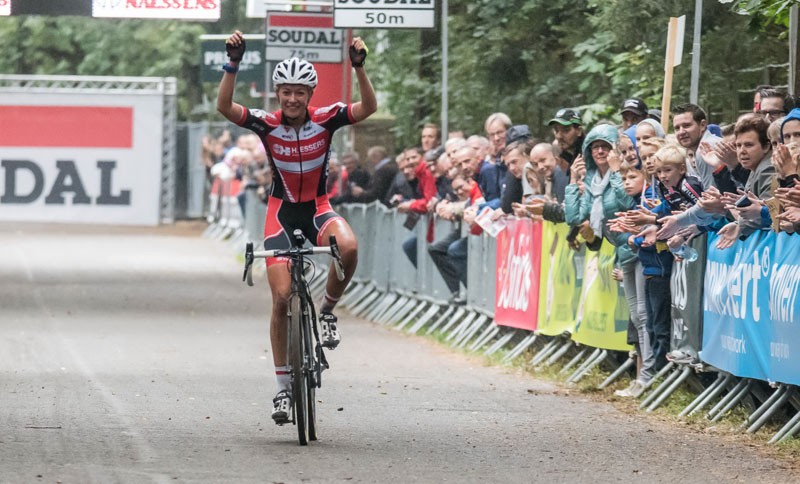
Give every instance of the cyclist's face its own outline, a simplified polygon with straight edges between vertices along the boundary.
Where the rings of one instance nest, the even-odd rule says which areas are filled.
[[[280,105],[281,109],[286,117],[290,119],[297,118],[305,115],[313,90],[307,86],[292,84],[284,84],[277,87],[276,92]]]

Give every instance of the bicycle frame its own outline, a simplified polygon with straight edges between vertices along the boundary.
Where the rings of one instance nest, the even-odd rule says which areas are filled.
[[[305,239],[301,231],[294,231],[295,246],[288,249],[253,252],[253,242],[247,242],[245,254],[245,266],[243,279],[252,287],[252,266],[256,258],[280,257],[289,259],[291,283],[287,319],[287,355],[292,367],[293,422],[298,428],[298,436],[301,445],[307,445],[308,440],[316,440],[315,403],[315,389],[321,387],[321,375],[323,370],[329,368],[320,340],[316,312],[304,273],[308,261],[306,257],[315,254],[328,253],[333,259],[338,280],[344,280],[344,273],[335,237],[330,236],[330,246],[303,248]]]

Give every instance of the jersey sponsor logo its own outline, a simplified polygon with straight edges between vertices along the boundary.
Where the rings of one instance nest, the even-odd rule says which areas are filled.
[[[250,109],[250,113],[254,116],[258,118],[263,119],[267,117],[268,115],[274,118],[274,116],[270,114],[272,113],[267,113],[266,111],[258,109]]]
[[[272,152],[277,156],[291,156],[293,149],[290,147],[284,146],[276,143],[272,145]]]
[[[295,157],[299,154],[302,155],[316,152],[321,149],[326,148],[328,143],[324,138],[311,143],[301,144],[299,148],[292,146],[286,146],[279,143],[274,143],[272,146],[272,151],[276,156],[287,157]]]

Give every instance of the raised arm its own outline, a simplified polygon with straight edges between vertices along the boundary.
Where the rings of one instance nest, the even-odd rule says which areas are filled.
[[[368,53],[368,49],[363,40],[359,37],[355,37],[349,49],[351,62],[356,74],[360,95],[360,101],[353,104],[352,111],[355,121],[359,122],[367,118],[376,111],[378,106],[374,89],[364,69],[364,63]]]
[[[217,110],[226,118],[232,122],[237,123],[242,120],[244,107],[232,101],[235,84],[236,73],[246,48],[245,40],[241,32],[237,30],[226,40],[226,46],[227,54],[230,60],[223,68],[225,70],[218,89],[217,106]]]

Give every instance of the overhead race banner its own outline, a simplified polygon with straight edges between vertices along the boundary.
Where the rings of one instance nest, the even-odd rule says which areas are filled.
[[[335,28],[375,28],[379,29],[398,28],[435,28],[435,0],[335,0],[334,6]]]
[[[60,93],[16,93],[2,96],[0,107],[0,221],[75,223],[129,225],[157,225],[159,220],[161,181],[163,113],[163,94],[148,95]]]
[[[92,7],[92,16],[103,18],[138,18],[161,19],[208,20],[219,20],[221,0],[93,0]]]
[[[549,222],[543,222],[541,267],[539,283],[540,287],[539,295],[538,330],[540,334],[551,336],[560,335],[566,331],[573,332],[575,324],[575,315],[580,293],[577,283],[576,264],[576,252],[570,248],[566,238],[569,231],[569,226],[565,224],[556,224]]]
[[[529,219],[510,219],[505,229],[498,234],[496,256],[497,264],[495,298],[495,324],[533,331],[537,330],[537,320],[539,309],[539,276],[541,253],[542,225]]]
[[[572,340],[588,346],[605,349],[623,351],[629,351],[631,346],[627,344],[627,317],[623,320],[619,319],[623,313],[627,315],[627,308],[619,305],[626,305],[625,297],[621,293],[620,284],[613,278],[612,273],[614,267],[615,249],[611,244],[604,241],[599,251],[586,251],[581,299],[577,312],[575,332]]]
[[[261,34],[245,34],[248,47],[240,64],[236,78],[237,82],[256,83],[258,92],[265,92],[266,74],[266,63],[264,58],[265,46],[265,36]],[[229,37],[226,35],[202,35],[201,40],[201,64],[202,68],[201,81],[219,83],[222,77],[223,72],[221,68],[228,60],[225,47],[225,40]]]
[[[704,361],[737,376],[795,384],[800,383],[800,374],[796,371],[800,364],[800,303],[797,296],[800,285],[800,240],[797,236],[760,231],[724,250],[716,249],[717,235],[709,235],[708,258],[705,283],[703,349],[700,355]]]
[[[705,275],[707,244],[707,234],[702,234],[691,241],[690,246],[696,250],[698,254],[697,260],[690,262],[682,260],[676,260],[673,264],[673,269],[671,277],[671,287],[672,303],[671,307],[672,325],[671,350],[679,350],[691,355],[693,359],[697,359],[702,346],[703,322],[703,289],[698,282],[704,280]]]

